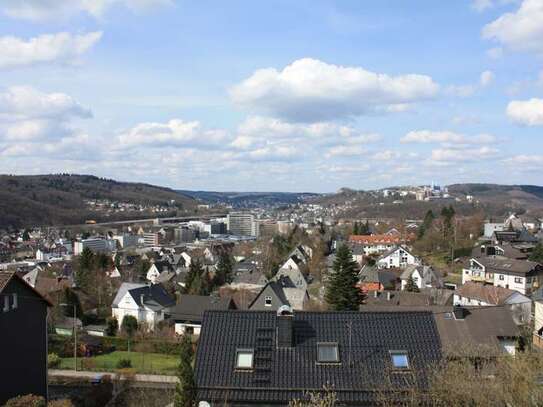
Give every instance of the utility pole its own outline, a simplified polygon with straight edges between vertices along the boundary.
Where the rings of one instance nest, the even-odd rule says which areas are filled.
[[[74,371],[77,371],[77,336],[76,315],[76,306],[77,305],[73,304],[73,325],[74,345]],[[69,304],[65,303],[62,303],[58,305],[62,306],[69,307]]]

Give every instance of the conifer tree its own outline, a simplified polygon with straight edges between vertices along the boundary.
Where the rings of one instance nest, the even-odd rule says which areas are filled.
[[[232,275],[233,267],[232,260],[229,255],[225,253],[221,255],[217,264],[217,267],[214,278],[213,283],[214,287],[220,287],[227,283],[232,283]]]
[[[411,292],[418,292],[420,291],[414,280],[412,276],[409,276],[405,289],[406,291]]]
[[[190,335],[183,335],[180,348],[180,362],[178,370],[178,377],[179,381],[176,385],[174,399],[174,407],[191,407],[194,405],[196,396],[195,391],[195,386],[194,375],[192,366],[193,352],[192,343]]]
[[[358,310],[363,297],[361,292],[356,285],[358,281],[357,271],[357,263],[353,260],[351,250],[345,245],[341,245],[337,251],[332,272],[327,283],[326,290],[325,299],[331,310],[339,311]]]

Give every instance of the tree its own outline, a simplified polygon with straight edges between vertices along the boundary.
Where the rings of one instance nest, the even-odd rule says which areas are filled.
[[[129,315],[125,315],[122,321],[122,331],[127,335],[128,339],[128,350],[130,353],[130,341],[136,332],[138,328],[138,323],[137,319],[133,316]]]
[[[196,396],[195,387],[194,374],[192,366],[193,353],[192,342],[190,335],[183,335],[180,346],[180,362],[178,370],[178,377],[179,381],[176,385],[174,399],[174,407],[191,407],[194,405]]]
[[[78,296],[76,292],[70,288],[64,288],[62,299],[62,303],[67,304],[63,308],[63,315],[67,317],[80,318],[83,316],[82,306]],[[75,316],[74,313],[74,305],[75,307]]]
[[[543,245],[541,242],[536,245],[531,254],[529,259],[536,262],[543,263]]]
[[[23,241],[25,241],[25,242],[30,240],[30,235],[27,229],[25,229],[22,236]]]
[[[412,276],[409,276],[409,277],[406,284],[405,290],[409,292],[418,292],[420,291],[414,280]]]
[[[360,234],[359,230],[359,226],[358,222],[355,221],[354,223],[353,230],[352,234],[354,235],[358,235]]]
[[[194,289],[192,287],[196,279],[200,279],[204,271],[201,263],[199,259],[192,259],[185,281],[185,288],[188,292]]]
[[[232,278],[233,266],[231,257],[225,253],[220,256],[214,278],[213,285],[216,287],[220,287],[227,283],[232,283]]]
[[[107,325],[106,334],[109,336],[116,336],[118,329],[118,322],[116,318],[115,317],[111,317],[107,319],[106,324]]]
[[[362,235],[370,235],[371,233],[370,226],[369,228],[369,223],[367,220],[365,223],[359,226],[359,234]]]
[[[435,216],[432,211],[433,210],[428,210],[425,215],[422,225],[419,228],[417,232],[417,236],[420,240],[424,235],[431,227],[435,218]]]
[[[85,247],[81,253],[79,260],[79,264],[80,268],[87,270],[89,270],[93,267],[94,261],[94,254],[90,248],[86,247]]]
[[[327,284],[326,289],[325,299],[331,309],[337,311],[354,310],[358,310],[363,298],[362,293],[356,285],[358,281],[357,265],[352,256],[351,250],[345,245],[341,245],[337,251],[332,272]]]

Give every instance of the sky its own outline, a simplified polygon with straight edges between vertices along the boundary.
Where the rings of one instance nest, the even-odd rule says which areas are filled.
[[[78,173],[185,189],[228,191],[282,191],[333,192],[342,187],[371,189],[397,185],[446,184],[466,182],[543,185],[543,0],[394,0],[354,1],[286,0],[255,1],[249,0],[0,0],[0,174]]]

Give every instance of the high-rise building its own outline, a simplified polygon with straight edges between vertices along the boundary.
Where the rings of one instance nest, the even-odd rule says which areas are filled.
[[[228,233],[239,236],[258,236],[257,224],[254,215],[248,212],[233,212],[228,214],[227,219]]]

